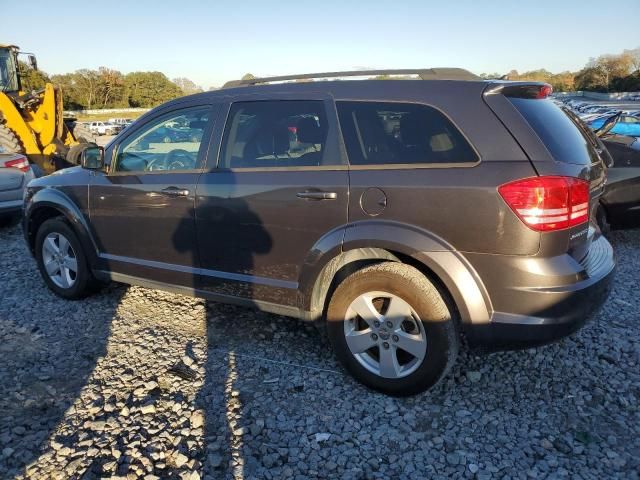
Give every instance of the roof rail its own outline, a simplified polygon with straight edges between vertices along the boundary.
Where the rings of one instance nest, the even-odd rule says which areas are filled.
[[[295,80],[303,80],[321,78],[371,76],[388,75],[416,75],[423,80],[479,80],[482,78],[464,69],[458,68],[431,68],[429,69],[363,70],[336,72],[329,72],[280,76],[257,78],[238,80],[233,80],[225,83],[222,88],[228,88],[261,84],[266,83]]]

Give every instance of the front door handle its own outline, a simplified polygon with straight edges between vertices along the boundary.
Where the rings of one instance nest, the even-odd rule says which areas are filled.
[[[182,189],[175,187],[168,187],[162,190],[161,189],[161,193],[166,196],[173,197],[187,197],[190,193],[188,189]]]
[[[307,191],[302,192],[298,192],[297,197],[302,199],[321,200],[332,200],[337,199],[337,192]]]

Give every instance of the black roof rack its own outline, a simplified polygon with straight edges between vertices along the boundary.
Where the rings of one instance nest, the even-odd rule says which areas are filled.
[[[351,77],[368,76],[391,75],[416,75],[423,80],[481,80],[481,78],[470,72],[464,69],[458,68],[432,68],[428,69],[412,69],[380,70],[363,70],[336,72],[329,72],[256,78],[230,81],[225,83],[222,88],[228,88],[261,84],[275,82],[323,78]]]

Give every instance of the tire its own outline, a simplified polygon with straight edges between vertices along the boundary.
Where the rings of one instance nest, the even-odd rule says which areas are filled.
[[[386,262],[365,267],[348,276],[334,291],[327,310],[327,333],[337,358],[357,380],[373,389],[396,396],[412,395],[429,389],[443,378],[455,362],[459,348],[459,340],[454,319],[445,301],[437,289],[423,274],[413,267],[400,263]],[[381,317],[382,323],[378,328],[354,311],[362,311],[362,305],[374,306],[379,316],[381,311],[388,313],[391,307],[398,312],[399,316]],[[356,336],[363,342],[358,344],[362,353],[353,353],[351,346]],[[405,345],[419,354],[411,355],[399,345]],[[380,362],[381,354],[386,358],[395,358],[396,362]],[[386,326],[388,320],[392,321],[392,329]],[[378,358],[376,371],[376,353]]]
[[[79,122],[74,122],[72,134],[79,143],[90,143],[94,141],[94,136],[87,126]]]
[[[20,141],[14,132],[5,125],[0,124],[0,153],[24,153],[24,149]]]
[[[35,246],[36,260],[41,274],[49,289],[62,298],[73,300],[81,299],[94,292],[99,285],[92,274],[80,241],[67,222],[60,218],[54,218],[46,221],[42,224],[37,232]],[[72,250],[73,256],[67,255],[75,259],[76,267],[75,275],[71,276],[73,282],[65,288],[63,280],[55,281],[47,271],[45,264],[52,250],[47,251],[44,245],[48,238],[52,238],[58,235],[58,247],[61,247],[60,236],[64,237],[68,242]],[[59,277],[63,279],[61,268]],[[63,253],[70,252],[66,248]]]

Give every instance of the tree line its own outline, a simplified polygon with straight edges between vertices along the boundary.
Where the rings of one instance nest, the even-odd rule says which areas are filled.
[[[101,66],[98,70],[82,69],[69,73],[49,76],[41,71],[35,71],[25,64],[21,62],[21,68],[23,72],[23,90],[37,90],[44,87],[45,83],[49,82],[62,87],[65,109],[92,109],[137,107],[150,108],[175,98],[204,91],[188,78],[183,77],[170,80],[161,72],[134,72],[123,74],[116,70]]]
[[[62,87],[65,109],[91,109],[136,107],[151,108],[174,98],[195,93],[202,92],[202,88],[186,77],[182,77],[171,80],[160,72],[133,72],[125,74],[113,69],[101,66],[98,70],[82,69],[69,73],[49,76],[41,71],[35,71],[21,61],[20,67],[23,73],[23,88],[28,91],[43,88],[45,83],[51,82]],[[485,79],[503,78],[510,80],[526,80],[548,82],[557,92],[580,90],[603,92],[632,91],[640,91],[640,48],[625,50],[619,54],[609,54],[590,59],[583,69],[577,72],[552,73],[544,69],[535,70],[522,73],[513,70],[506,74],[480,74]],[[248,73],[242,79],[256,78]]]
[[[510,80],[518,80],[539,81],[551,84],[556,92],[583,90],[599,92],[621,92],[640,91],[640,48],[630,49],[618,54],[608,54],[590,59],[583,69],[577,72],[566,71],[559,73],[552,73],[544,69],[535,70],[521,73],[514,69],[504,76],[497,73],[480,75],[484,78],[504,78]]]

